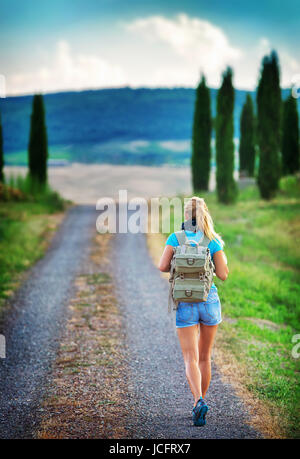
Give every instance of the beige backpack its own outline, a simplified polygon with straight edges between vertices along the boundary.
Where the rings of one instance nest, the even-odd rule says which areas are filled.
[[[171,263],[170,276],[169,280],[170,284],[169,301],[168,308],[170,313],[172,305],[176,311],[179,302],[189,303],[206,301],[209,292],[213,282],[214,265],[212,261],[210,251],[208,247],[210,241],[204,234],[199,242],[187,238],[184,230],[175,233],[180,246],[174,247],[174,254]],[[195,246],[190,245],[195,243]]]

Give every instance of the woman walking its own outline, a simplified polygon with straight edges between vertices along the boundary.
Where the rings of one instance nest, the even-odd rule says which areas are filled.
[[[176,328],[184,360],[186,375],[194,399],[193,418],[194,425],[201,426],[206,424],[206,415],[208,408],[205,398],[211,379],[211,352],[218,325],[221,321],[221,304],[219,299],[217,287],[212,283],[206,302],[191,303],[179,302],[176,312]],[[185,204],[184,211],[185,220],[182,227],[188,239],[198,242],[205,236],[210,240],[208,246],[214,264],[216,276],[224,282],[228,275],[227,261],[223,249],[224,243],[220,236],[214,231],[213,222],[203,198],[193,197]],[[169,272],[174,248],[180,244],[174,232],[168,238],[159,265],[160,272]]]

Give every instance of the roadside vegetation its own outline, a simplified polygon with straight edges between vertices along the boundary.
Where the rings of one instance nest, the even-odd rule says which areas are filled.
[[[290,176],[280,180],[280,191],[276,198],[266,201],[260,199],[258,187],[254,186],[241,190],[236,204],[224,206],[218,203],[216,194],[204,192],[200,195],[205,199],[214,220],[216,230],[224,238],[230,273],[225,283],[215,278],[221,301],[224,321],[220,327],[217,345],[221,352],[228,357],[227,365],[236,362],[243,370],[245,388],[258,399],[265,402],[272,416],[277,418],[278,436],[295,437],[299,436],[299,359],[293,357],[292,350],[295,345],[292,341],[293,336],[299,333],[300,297],[300,250],[299,246],[300,228],[299,214],[300,210],[300,187],[299,178]],[[160,241],[155,250],[161,253],[162,245],[168,235],[162,238],[160,233],[157,237]],[[171,230],[179,230],[178,222],[172,221]],[[231,382],[238,376],[231,372]]]
[[[28,171],[26,177],[14,176],[6,177],[4,170],[4,160],[2,126],[0,117],[0,319],[4,310],[3,306],[6,300],[18,286],[25,270],[44,254],[53,233],[62,218],[63,211],[67,203],[54,191],[50,187],[47,180],[47,163],[48,155],[47,134],[44,103],[42,95],[35,95],[32,100],[32,111],[30,121],[30,131],[28,149]]]
[[[62,218],[64,209],[67,203],[55,192],[50,189],[48,185],[42,186],[28,178],[16,177],[12,177],[5,184],[0,182],[0,311],[5,301],[12,293],[19,284],[23,272],[44,254],[50,240],[51,236]]]

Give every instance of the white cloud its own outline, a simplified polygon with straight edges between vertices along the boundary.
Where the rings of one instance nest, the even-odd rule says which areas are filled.
[[[234,65],[243,55],[242,50],[237,47],[232,46],[222,29],[205,20],[197,18],[192,18],[181,12],[173,19],[166,18],[161,16],[153,16],[143,19],[138,19],[126,25],[126,29],[151,42],[155,48],[163,44],[168,45],[177,56],[178,60],[177,65],[177,71],[184,77],[180,79],[174,70],[176,69],[166,68],[163,64],[159,69],[155,71],[154,81],[163,80],[171,76],[171,84],[173,79],[178,80],[178,84],[189,85],[194,85],[199,78],[200,70],[206,74],[211,85],[218,85],[220,80],[220,75],[227,65]]]
[[[284,87],[291,87],[296,76],[300,74],[300,61],[291,56],[284,50],[282,50],[279,55],[280,59],[281,75],[281,85]]]
[[[261,37],[255,46],[248,50],[240,60],[235,69],[235,80],[237,88],[246,89],[255,89],[258,83],[260,74],[262,60],[264,56],[269,54],[275,48],[278,54],[279,60],[281,78],[280,79],[280,83],[282,88],[291,87],[294,75],[300,72],[300,62],[294,58],[284,49],[280,47],[273,47],[269,39],[265,37]]]
[[[208,83],[211,87],[219,87],[221,80],[221,75],[228,64],[233,68],[234,76],[234,85],[239,88],[254,90],[258,82],[262,58],[271,51],[273,47],[268,37],[260,37],[252,47],[244,49],[231,43],[223,30],[210,22],[181,13],[171,19],[161,16],[153,16],[135,20],[129,24],[125,24],[125,28],[136,35],[138,39],[152,44],[153,52],[151,56],[146,55],[147,59],[152,58],[153,64],[153,73],[141,82],[138,75],[133,81],[134,86],[145,84],[149,86],[195,86],[199,80],[200,71],[205,73]],[[293,76],[300,73],[300,62],[279,46],[275,48],[278,52],[281,71],[281,87],[290,87]],[[155,50],[159,50],[162,46],[168,47],[169,55],[175,55],[174,63],[156,62]]]
[[[9,95],[40,92],[51,92],[65,90],[77,90],[93,88],[123,86],[127,83],[125,73],[119,65],[113,64],[97,56],[82,54],[75,55],[71,53],[71,49],[69,43],[64,40],[60,40],[57,44],[51,65],[43,66],[29,72],[16,73],[7,77],[7,91]]]
[[[118,47],[114,39],[110,47],[109,37],[100,35],[96,38],[105,42],[106,58],[97,54],[97,41],[95,37],[93,52],[74,52],[67,41],[62,40],[57,43],[53,54],[49,56],[42,47],[38,54],[43,57],[34,67],[31,62],[29,69],[6,76],[6,88],[8,94],[19,94],[39,92],[52,92],[64,90],[78,90],[91,88],[116,87],[127,85],[134,87],[146,86],[153,87],[169,87],[178,86],[195,87],[199,81],[201,71],[206,75],[209,86],[219,88],[222,73],[228,64],[234,69],[234,87],[245,89],[255,89],[258,81],[262,57],[270,52],[272,48],[269,37],[258,37],[253,46],[245,48],[230,41],[223,29],[208,21],[181,13],[171,18],[157,15],[139,19],[123,24],[123,28],[117,29],[118,37]],[[290,86],[294,75],[300,74],[300,62],[285,49],[277,46],[281,70],[281,83],[283,87]],[[116,33],[113,29],[112,36]]]

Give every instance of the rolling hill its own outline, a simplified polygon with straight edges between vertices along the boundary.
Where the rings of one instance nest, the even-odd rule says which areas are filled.
[[[190,143],[195,95],[194,88],[160,88],[156,89],[144,88],[133,89],[129,87],[95,90],[49,94],[44,95],[50,156],[51,160],[92,163],[135,164],[157,165],[166,164],[188,164],[190,155]],[[26,164],[32,96],[7,97],[0,100],[0,108],[2,115],[5,158],[6,164]],[[235,123],[235,137],[239,138],[239,117],[246,95],[246,91],[236,90],[234,119]],[[213,115],[215,115],[217,90],[211,89]],[[283,97],[287,96],[289,90],[283,90]],[[251,92],[252,97],[255,98],[255,93]]]

